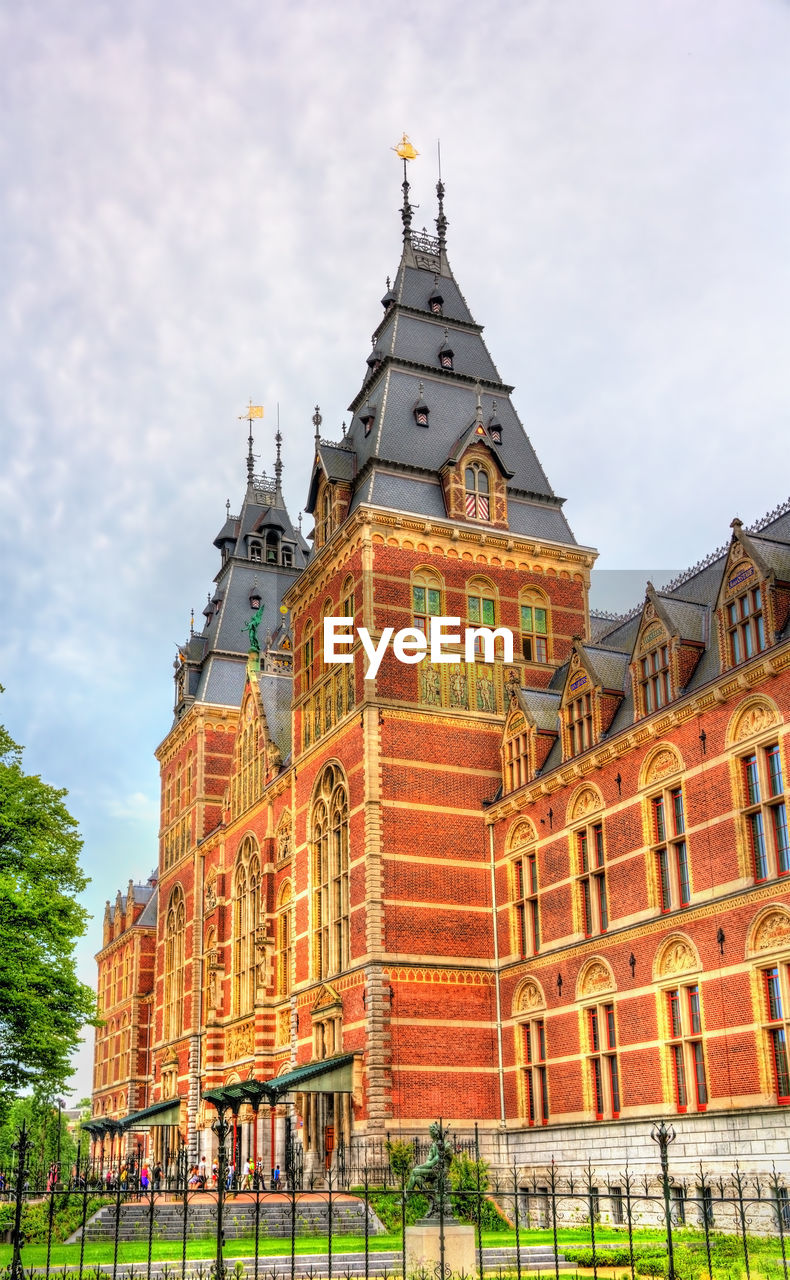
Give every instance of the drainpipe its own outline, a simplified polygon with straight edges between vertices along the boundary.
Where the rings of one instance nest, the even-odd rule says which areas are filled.
[[[495,971],[496,1014],[499,1086],[500,1104],[500,1124],[504,1128],[506,1124],[503,1053],[500,975],[497,919],[497,903],[495,879],[495,865],[493,824],[489,823],[489,840],[493,930],[493,940]]]

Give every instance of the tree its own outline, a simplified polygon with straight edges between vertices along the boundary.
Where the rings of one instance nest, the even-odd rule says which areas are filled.
[[[41,1100],[51,1099],[71,1074],[70,1058],[79,1041],[81,1029],[95,1018],[96,994],[76,977],[74,954],[75,941],[85,933],[88,915],[75,898],[88,885],[78,863],[82,842],[75,822],[62,801],[67,792],[50,787],[38,777],[23,773],[22,750],[0,725],[0,1124],[17,1092],[33,1090]]]

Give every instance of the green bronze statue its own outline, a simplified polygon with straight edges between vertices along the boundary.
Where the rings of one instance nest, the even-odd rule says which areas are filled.
[[[422,1221],[453,1218],[450,1196],[449,1169],[454,1154],[448,1135],[450,1131],[442,1125],[441,1121],[436,1121],[430,1124],[431,1145],[427,1159],[423,1164],[415,1166],[411,1172],[406,1186],[406,1190],[419,1190],[429,1198],[429,1208]]]
[[[244,623],[242,629],[248,631],[249,635],[249,648],[251,652],[260,653],[260,645],[257,633],[264,611],[264,604],[262,601],[259,607],[248,622]]]

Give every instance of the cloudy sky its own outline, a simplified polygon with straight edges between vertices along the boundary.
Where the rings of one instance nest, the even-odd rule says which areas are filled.
[[[218,568],[212,537],[242,495],[246,426],[238,418],[250,397],[267,408],[256,442],[263,467],[271,461],[277,404],[285,437],[286,497],[294,515],[305,502],[314,404],[321,404],[325,436],[336,435],[360,381],[385,282],[399,258],[400,167],[391,149],[405,129],[421,153],[410,170],[416,227],[434,222],[437,142],[440,138],[452,266],[504,379],[517,385],[514,401],[579,540],[598,547],[608,593],[627,583],[626,603],[637,603],[646,576],[684,568],[727,539],[733,515],[751,521],[788,497],[790,262],[787,227],[790,190],[790,6],[786,0],[404,0],[397,7],[351,0],[149,0],[39,0],[0,7],[0,276],[0,582],[2,598],[0,719],[26,748],[26,768],[67,789],[85,838],[92,930],[80,948],[81,974],[92,981],[104,899],[156,863],[157,772],[152,752],[171,722],[173,657]],[[84,1055],[75,1090],[91,1087]]]

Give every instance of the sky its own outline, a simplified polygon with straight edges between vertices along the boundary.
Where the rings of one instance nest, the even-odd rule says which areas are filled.
[[[80,976],[93,984],[104,901],[157,864],[158,775],[153,752],[171,725],[175,647],[188,633],[191,607],[198,620],[219,561],[211,540],[244,493],[247,401],[266,407],[255,437],[260,468],[271,468],[277,408],[284,437],[284,495],[294,517],[307,499],[314,405],[321,405],[324,437],[336,437],[362,379],[387,275],[394,275],[400,255],[400,163],[392,150],[405,130],[420,153],[410,168],[415,229],[433,226],[439,141],[451,265],[534,445],[578,540],[600,550],[598,602],[610,608],[640,603],[646,578],[684,569],[727,540],[733,516],[751,522],[790,496],[786,462],[790,411],[790,200],[790,4],[785,0],[420,0],[391,5],[319,0],[126,0],[14,0],[0,7],[0,487],[0,720],[24,747],[26,769],[63,788],[83,834],[91,925],[78,950]],[[90,1091],[89,1049],[80,1054],[74,1097]]]

